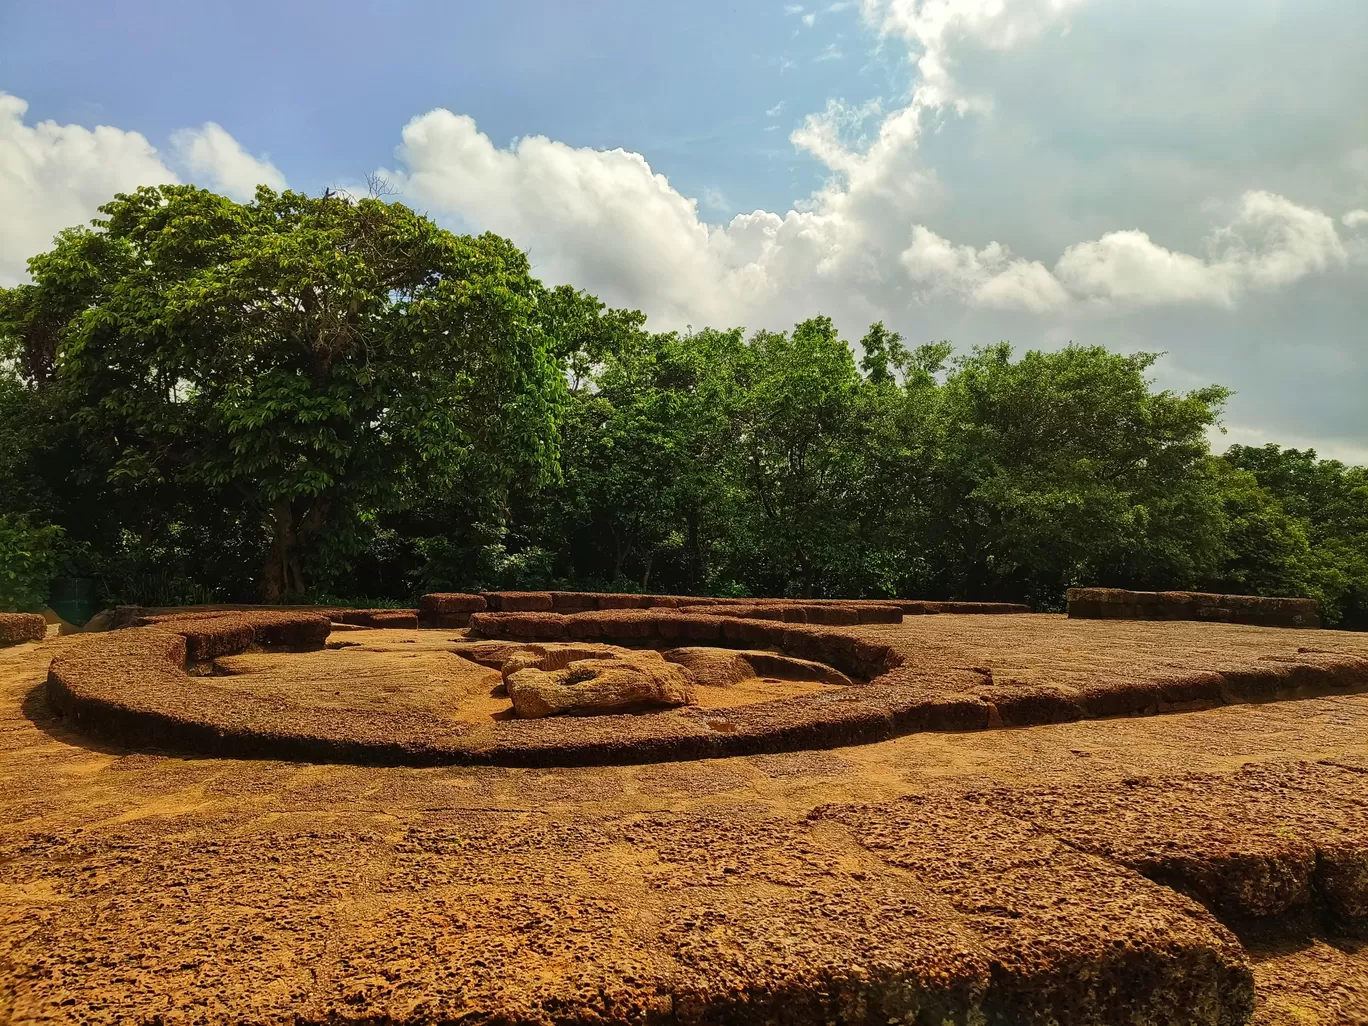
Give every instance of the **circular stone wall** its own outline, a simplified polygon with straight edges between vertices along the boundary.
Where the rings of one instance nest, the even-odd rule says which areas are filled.
[[[657,712],[519,719],[509,717],[493,671],[471,659],[470,637],[442,631],[339,630],[327,651],[330,625],[326,616],[283,612],[156,618],[143,626],[81,638],[50,667],[47,692],[52,705],[81,730],[122,743],[214,755],[412,765],[471,763],[538,766],[696,759],[859,744],[919,731],[973,730],[1185,709],[1368,686],[1368,661],[1349,653],[1304,651],[1291,632],[1256,633],[1258,644],[1221,652],[1203,644],[1108,671],[1009,674],[965,658],[966,652],[908,640],[896,625],[839,628],[645,610],[616,610],[568,627],[574,616],[547,613],[475,614],[477,628],[519,642],[596,630],[598,641],[647,647],[703,646],[766,651],[833,667],[851,679],[844,684],[775,681],[774,689]],[[1061,664],[1081,662],[1077,646],[1111,644],[1088,633],[1118,628],[1050,617],[954,617],[1000,636],[1072,635],[1056,649]],[[382,659],[345,665],[350,649],[378,648],[365,639],[384,641]],[[318,673],[298,652],[311,652],[317,661],[336,656],[341,672]],[[1127,631],[1160,629],[1155,626],[1127,625]]]

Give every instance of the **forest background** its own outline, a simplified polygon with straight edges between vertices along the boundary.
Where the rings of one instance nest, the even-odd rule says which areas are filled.
[[[573,286],[544,287],[514,243],[493,235],[455,236],[396,202],[262,190],[246,205],[191,186],[164,186],[116,196],[91,226],[68,229],[29,264],[31,282],[0,292],[0,609],[40,609],[60,582],[88,581],[96,605],[252,601],[403,605],[425,591],[512,588],[1023,601],[1058,610],[1069,585],[1315,596],[1331,625],[1368,630],[1368,472],[1294,448],[1233,446],[1214,455],[1207,440],[1230,393],[1218,384],[1181,394],[1156,390],[1147,373],[1159,355],[1080,346],[1017,355],[1006,342],[959,351],[947,341],[913,346],[881,322],[849,342],[820,314],[783,331],[705,328],[653,333],[639,312],[610,309]]]

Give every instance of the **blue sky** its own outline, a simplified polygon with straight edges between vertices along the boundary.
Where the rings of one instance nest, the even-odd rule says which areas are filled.
[[[546,281],[571,281],[616,304],[642,308],[659,328],[712,324],[782,327],[820,310],[854,339],[877,317],[916,342],[949,337],[962,347],[1006,338],[1023,348],[1083,342],[1167,352],[1156,373],[1167,388],[1218,382],[1235,387],[1226,440],[1314,445],[1324,453],[1368,463],[1368,61],[1368,3],[1351,0],[873,0],[818,3],[356,3],[49,3],[0,6],[0,286],[24,279],[24,262],[63,226],[88,219],[112,192],[161,181],[192,181],[246,199],[258,182],[301,189],[354,188],[380,170],[408,203],[456,230],[496,230],[523,246]]]
[[[635,149],[689,196],[715,189],[727,199],[728,210],[780,209],[818,185],[825,169],[794,151],[786,136],[803,115],[836,94],[860,103],[887,90],[895,77],[907,82],[896,55],[871,59],[856,42],[864,35],[857,6],[822,5],[810,27],[781,4],[717,2],[671,5],[630,2],[493,4],[465,2],[304,4],[247,2],[228,4],[55,2],[6,5],[0,16],[0,88],[28,100],[30,120],[116,125],[159,142],[185,126],[211,120],[224,126],[253,153],[267,153],[295,188],[318,189],[342,176],[355,178],[391,159],[398,125],[436,106],[471,115],[495,142],[541,133],[574,146]],[[852,59],[834,59],[828,46],[850,40]]]

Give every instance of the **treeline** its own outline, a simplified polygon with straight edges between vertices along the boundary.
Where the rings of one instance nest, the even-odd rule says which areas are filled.
[[[1080,346],[1017,357],[1005,343],[956,354],[948,342],[913,347],[878,323],[852,348],[825,316],[806,319],[787,332],[727,330],[652,333],[639,313],[608,309],[584,292],[542,286],[514,245],[495,236],[457,237],[396,203],[262,191],[251,205],[180,185],[116,196],[93,227],[68,230],[30,264],[32,283],[0,291],[0,606],[41,606],[51,577],[93,577],[102,603],[282,600],[405,602],[424,590],[551,587],[721,594],[896,596],[1024,601],[1056,609],[1070,584],[1316,596],[1338,624],[1368,628],[1368,472],[1295,449],[1234,447],[1215,457],[1206,440],[1229,393],[1218,385],[1183,394],[1155,390],[1147,375],[1155,357]]]

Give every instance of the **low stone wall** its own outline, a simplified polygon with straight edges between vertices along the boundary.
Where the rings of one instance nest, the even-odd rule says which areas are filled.
[[[46,622],[42,614],[24,613],[0,613],[0,647],[31,641],[43,640],[46,635]]]
[[[349,625],[381,629],[415,629],[419,626],[417,610],[408,609],[376,608],[378,609],[343,609],[326,611],[334,621]]]
[[[473,613],[481,612],[489,608],[486,598],[482,595],[463,593],[431,593],[420,597],[417,618],[419,628],[456,629],[465,627]]]
[[[676,610],[830,625],[899,622],[902,615],[951,614],[1024,614],[1032,611],[1024,604],[981,602],[949,602],[901,599],[806,599],[759,597],[748,598],[556,591],[497,591],[480,593],[435,593],[421,597],[418,614],[420,627],[458,628],[466,626],[471,614],[480,612],[577,614],[586,612],[625,610]]]
[[[142,616],[132,626],[155,628],[166,633],[178,635],[185,640],[185,661],[188,666],[208,661],[221,656],[240,653],[253,647],[297,651],[315,650],[323,647],[331,630],[330,615],[317,612],[272,610],[230,611]]]
[[[1016,603],[904,600],[894,599],[887,602],[897,607],[905,615],[948,614],[964,614],[983,615],[987,614],[1006,615],[1030,614],[1032,610],[1029,605]]]
[[[1149,663],[1126,672],[1075,673],[1037,680],[890,646],[877,631],[629,608],[569,616],[547,612],[474,614],[479,630],[514,640],[559,640],[573,634],[626,643],[765,648],[832,666],[854,679],[850,687],[725,709],[687,708],[644,716],[552,717],[471,725],[421,710],[312,705],[223,686],[215,676],[200,676],[210,660],[255,646],[283,649],[321,646],[331,625],[326,615],[273,611],[145,618],[146,626],[78,637],[51,664],[46,692],[53,708],[80,730],[126,745],[159,747],[202,755],[414,765],[481,763],[529,766],[625,763],[749,755],[880,741],[916,731],[979,730],[1363,691],[1368,685],[1368,659],[1353,654],[1307,650],[1295,635],[1272,650],[1209,654],[1211,662],[1183,667]],[[1016,629],[1057,630],[1059,625],[1023,617]]]
[[[1152,620],[1189,620],[1278,627],[1315,628],[1320,626],[1318,603],[1314,599],[1228,595],[1176,591],[1164,592],[1147,592],[1102,588],[1072,588],[1067,591],[1068,613],[1070,618]]]

